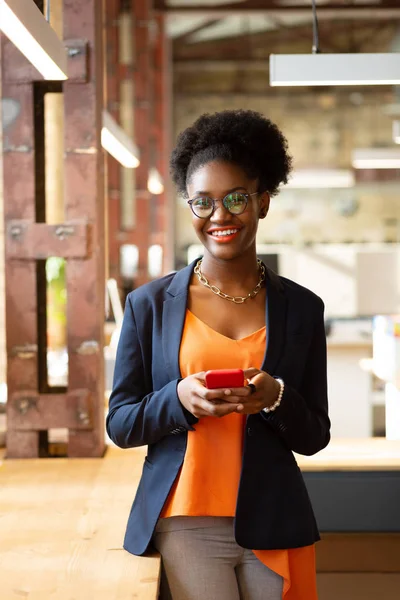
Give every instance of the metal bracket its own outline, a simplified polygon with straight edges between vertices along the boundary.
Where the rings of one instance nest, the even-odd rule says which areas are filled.
[[[33,358],[37,356],[38,348],[36,344],[32,344],[26,343],[27,344],[15,346],[11,348],[11,356],[22,359],[29,359]]]
[[[88,389],[78,389],[64,394],[39,394],[35,391],[29,390],[16,392],[12,395],[10,403],[10,410],[12,414],[12,428],[17,430],[32,431],[55,428],[63,428],[85,430],[93,430],[93,418],[92,395]]]
[[[85,222],[73,222],[56,225],[48,225],[44,223],[36,223],[28,221],[9,221],[7,225],[6,244],[6,255],[8,259],[29,260],[36,260],[45,259],[54,256],[59,256],[68,259],[85,259],[90,257],[90,225]]]

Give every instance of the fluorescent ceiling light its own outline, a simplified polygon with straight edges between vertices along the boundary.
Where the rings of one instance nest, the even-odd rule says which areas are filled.
[[[353,150],[352,157],[352,166],[357,169],[395,169],[400,168],[400,148],[393,147],[395,148],[381,148],[359,149]]]
[[[400,84],[400,53],[320,54],[315,54],[270,55],[270,86],[315,86],[338,85],[395,85]]]
[[[159,172],[156,168],[151,168],[149,171],[147,186],[150,193],[156,195],[162,194],[164,191],[164,186],[162,178]]]
[[[0,29],[43,76],[47,80],[67,80],[67,54],[63,44],[38,8],[32,0],[0,0]]]
[[[396,144],[400,144],[400,122],[399,120],[395,120],[394,122],[393,120],[393,140]]]
[[[130,168],[136,168],[140,164],[138,148],[127,134],[107,111],[103,111],[103,126],[101,132],[101,141],[103,148],[125,167]]]
[[[351,170],[337,169],[301,169],[294,171],[286,187],[286,188],[299,189],[322,188],[346,188],[353,187],[355,182],[354,175]]]

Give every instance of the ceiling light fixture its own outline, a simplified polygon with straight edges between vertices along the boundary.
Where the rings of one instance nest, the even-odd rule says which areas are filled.
[[[350,188],[354,186],[355,180],[353,171],[344,169],[300,169],[294,171],[285,188],[298,189],[312,189],[335,188]]]
[[[109,112],[103,110],[103,124],[101,132],[101,143],[104,149],[112,155],[123,166],[127,168],[135,168],[139,166],[140,162],[140,157],[138,149],[132,140],[114,119]]]
[[[400,120],[397,120],[393,121],[393,128],[392,130],[393,140],[396,144],[400,144]]]
[[[150,168],[148,178],[147,186],[150,193],[154,195],[161,195],[164,191],[164,185],[163,180],[159,171],[155,168]]]
[[[270,55],[270,86],[316,86],[339,85],[400,85],[400,53],[373,53],[347,54],[316,54]]]
[[[352,153],[352,166],[356,169],[400,169],[400,148],[392,147],[394,148],[376,148],[354,149]]]
[[[312,0],[313,20],[313,37],[312,54],[304,54],[270,55],[270,86],[311,86],[344,85],[400,85],[400,53],[395,52],[389,53],[359,53],[321,54],[319,46],[318,25],[315,0]]]
[[[47,80],[67,80],[67,55],[66,50],[62,42],[44,17],[42,13],[32,0],[0,0],[0,29],[41,74]]]

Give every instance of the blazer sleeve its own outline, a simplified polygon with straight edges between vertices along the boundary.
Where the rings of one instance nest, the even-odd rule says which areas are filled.
[[[298,391],[286,384],[280,406],[274,411],[270,413],[262,412],[262,416],[279,432],[288,447],[294,452],[305,455],[312,455],[326,447],[330,440],[330,421],[328,415],[326,338],[324,323],[324,303],[319,299],[319,305],[316,315],[312,340],[309,351],[302,383]]]
[[[126,304],[120,338],[117,351],[113,387],[109,402],[109,410],[106,420],[106,430],[111,440],[118,446],[122,448],[136,447],[155,443],[166,435],[178,433],[193,429],[192,425],[198,420],[181,404],[177,394],[177,386],[180,380],[172,380],[160,390],[148,392],[146,388],[146,382],[149,378],[145,371],[142,350],[131,303],[129,295]]]

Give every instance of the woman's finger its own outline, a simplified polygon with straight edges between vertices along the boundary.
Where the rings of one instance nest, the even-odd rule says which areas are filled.
[[[199,381],[204,384],[205,382],[205,371],[204,371],[197,373],[192,376]]]
[[[194,387],[193,392],[201,398],[209,401],[218,400],[224,400],[224,388],[216,389],[209,389],[203,386],[199,385]]]
[[[262,372],[258,369],[254,368],[251,368],[244,370],[244,375],[245,379],[251,379],[257,375],[261,373]]]
[[[199,405],[209,416],[220,417],[225,416],[236,411],[239,404],[221,403],[215,404],[204,399],[199,400]]]
[[[223,394],[223,396],[232,397],[232,396],[241,397],[246,397],[250,395],[251,391],[249,387],[245,386],[246,387],[236,388],[230,388],[224,389]]]

